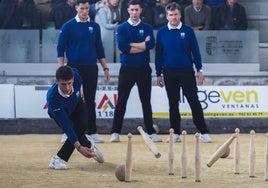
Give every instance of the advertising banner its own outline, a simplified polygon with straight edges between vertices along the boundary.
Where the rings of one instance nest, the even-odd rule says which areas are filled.
[[[198,96],[204,112],[205,117],[245,117],[268,117],[268,102],[267,98],[268,86],[198,86]],[[100,88],[99,86],[96,101],[97,118],[113,118],[114,108],[117,101],[117,91],[116,86],[105,86]],[[153,116],[155,118],[169,118],[169,110],[168,101],[165,89],[153,85],[152,92],[152,97],[151,97]],[[142,111],[137,88],[133,87],[127,104],[127,108],[125,117],[138,118],[142,118]],[[186,98],[181,91],[179,105],[180,112],[182,117],[191,117],[191,111]]]
[[[249,117],[268,117],[268,99],[267,101],[268,86],[198,86],[198,94],[201,105],[204,111],[205,117],[234,118]],[[7,109],[12,110],[14,105],[16,118],[48,118],[47,111],[44,107],[46,100],[46,92],[49,86],[15,86],[15,97],[12,98],[13,94],[7,95],[10,97],[2,101],[0,110],[4,112]],[[99,86],[97,90],[95,102],[96,102],[96,114],[97,118],[113,118],[115,107],[118,101],[117,86]],[[169,106],[165,88],[161,88],[153,85],[152,90],[151,100],[153,115],[154,118],[169,118]],[[125,114],[125,118],[143,118],[142,108],[138,93],[138,88],[134,86],[129,97]],[[178,104],[180,111],[182,117],[191,118],[192,116],[190,108],[186,98],[181,91],[180,96],[180,100]],[[5,116],[8,118],[13,114]],[[8,106],[5,108],[2,106]],[[1,115],[6,113],[1,113]]]
[[[14,85],[12,84],[0,84],[0,118],[15,118],[15,114],[14,107],[15,106],[14,101]]]
[[[16,113],[16,118],[48,118],[47,110],[45,109],[46,99],[46,93],[49,87],[47,86],[32,86],[34,85],[29,86],[25,86],[19,85],[21,86],[15,86],[15,101],[16,109],[15,107]]]

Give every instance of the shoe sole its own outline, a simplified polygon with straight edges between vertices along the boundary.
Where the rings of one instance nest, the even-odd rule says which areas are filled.
[[[113,135],[110,140],[110,142],[115,142],[113,143],[120,142],[119,136],[114,136],[117,138],[113,138]]]
[[[110,142],[117,143],[115,142],[120,142],[120,140],[110,140]]]
[[[96,143],[104,143],[104,141],[100,141],[100,140],[97,141],[93,140],[95,144]]]
[[[181,140],[177,140],[175,141],[174,139],[174,143],[181,143]],[[168,143],[169,143],[169,140],[165,141]]]
[[[67,168],[68,167],[64,168],[55,168],[54,166],[50,165],[49,166],[50,169],[59,170],[66,170]]]
[[[213,141],[204,141],[200,139],[200,141],[202,141],[204,143],[211,143]]]
[[[154,140],[150,137],[149,138],[154,142],[162,142],[162,139]]]
[[[100,163],[104,163],[104,159],[103,155],[99,149],[98,149],[94,144],[93,149],[95,156],[93,159]]]
[[[49,165],[50,170],[51,169],[55,169],[55,167],[51,165]]]

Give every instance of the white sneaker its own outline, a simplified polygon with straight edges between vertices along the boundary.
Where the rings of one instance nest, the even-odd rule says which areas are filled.
[[[64,170],[68,168],[67,167],[63,160],[59,157],[56,155],[54,156],[53,156],[50,162],[49,167],[52,169],[60,170]]]
[[[60,140],[61,144],[64,144],[67,139],[68,138],[66,134],[64,133],[61,138],[61,142]]]
[[[212,141],[209,135],[207,134],[200,134],[199,138],[202,142],[206,143],[210,143]]]
[[[110,142],[120,142],[119,135],[118,133],[112,133],[111,136]]]
[[[182,142],[181,141],[181,140],[178,134],[174,134],[173,137],[174,143]],[[169,137],[167,140],[168,144],[169,142]]]
[[[95,156],[93,159],[100,163],[104,163],[104,158],[102,152],[97,148],[95,144],[92,144],[91,148],[94,152]]]
[[[150,139],[154,142],[162,142],[162,139],[157,136],[159,135],[155,134],[151,134],[150,136],[149,134]]]
[[[104,140],[100,138],[102,137],[98,136],[100,135],[96,133],[97,134],[86,135],[86,136],[88,139],[89,141],[90,139],[93,140],[94,143],[104,143]]]

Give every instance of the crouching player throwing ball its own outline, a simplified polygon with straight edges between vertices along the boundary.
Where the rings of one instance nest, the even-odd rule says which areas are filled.
[[[50,169],[56,169],[58,170],[67,169],[65,162],[69,162],[68,161],[75,148],[80,153],[84,156],[88,158],[93,158],[100,163],[104,162],[104,160],[101,152],[98,150],[93,141],[87,139],[85,133],[87,122],[87,113],[85,105],[83,101],[80,93],[81,85],[82,80],[76,69],[72,69],[71,67],[67,66],[62,66],[57,69],[56,74],[56,82],[50,88],[47,93],[47,101],[48,113],[51,118],[54,119],[57,124],[64,132],[68,138],[62,146],[58,152],[57,155],[53,156],[49,165]]]

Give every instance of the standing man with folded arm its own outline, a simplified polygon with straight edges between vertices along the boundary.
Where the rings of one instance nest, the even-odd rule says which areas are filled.
[[[129,15],[129,19],[125,22],[120,25],[117,29],[116,37],[119,50],[121,51],[120,58],[121,65],[119,73],[118,88],[118,101],[115,108],[111,138],[110,141],[113,142],[119,142],[119,135],[121,131],[123,124],[123,119],[125,114],[127,102],[131,91],[136,82],[138,88],[139,96],[142,105],[143,115],[145,127],[152,141],[157,142],[163,141],[156,135],[156,132],[153,127],[152,111],[151,102],[151,96],[152,80],[151,76],[152,70],[149,64],[150,60],[150,49],[154,48],[155,42],[153,31],[151,26],[141,21],[140,16],[142,12],[142,2],[139,0],[130,0],[127,8]]]
[[[181,132],[181,118],[179,110],[180,89],[182,89],[185,96],[186,97],[191,109],[194,123],[200,132],[200,139],[204,142],[211,142],[211,139],[208,134],[208,130],[204,118],[203,112],[197,93],[198,92],[196,78],[200,84],[203,84],[204,78],[202,71],[201,55],[199,49],[198,43],[193,29],[189,26],[182,24],[180,6],[176,3],[171,3],[166,6],[166,13],[168,24],[160,29],[157,34],[156,45],[156,52],[155,63],[157,79],[157,84],[161,87],[165,86],[169,103],[170,126],[174,129],[174,142],[180,142],[179,136]],[[194,64],[197,71],[196,76],[193,66]]]
[[[78,69],[83,81],[82,86],[83,86],[84,98],[87,107],[88,115],[88,124],[87,133],[92,140],[96,143],[100,143],[104,142],[101,138],[97,133],[96,122],[95,97],[96,93],[98,78],[98,70],[97,61],[99,61],[102,67],[104,72],[104,76],[108,82],[110,78],[109,68],[107,67],[104,50],[101,38],[100,27],[97,23],[90,21],[89,16],[89,10],[90,6],[87,0],[77,0],[76,7],[77,14],[76,17],[66,22],[62,27],[61,34],[60,32],[57,48],[58,58],[58,62],[59,66],[64,65],[64,55],[66,51],[67,65],[74,68]]]

